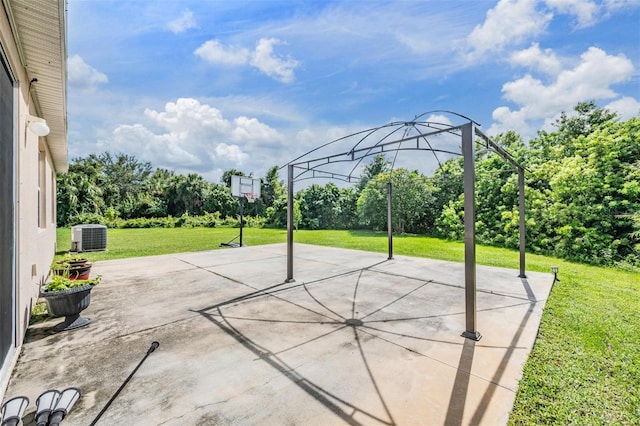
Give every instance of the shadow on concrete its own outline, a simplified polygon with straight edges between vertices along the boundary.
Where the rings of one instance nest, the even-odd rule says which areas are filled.
[[[348,402],[329,392],[303,376],[296,372],[296,370],[281,359],[278,354],[284,352],[274,353],[260,345],[231,325],[220,309],[221,308],[217,308],[217,315],[213,315],[205,312],[201,312],[202,315],[243,346],[254,354],[264,362],[276,370],[285,377],[347,423],[351,425],[359,425],[363,424],[357,421],[352,417],[357,413],[362,414],[383,424],[389,425],[393,425],[394,423],[378,417]],[[337,329],[295,346],[299,347],[339,330]],[[350,408],[350,413],[342,409],[334,402],[334,400]],[[378,391],[379,396],[383,401],[382,397]],[[286,349],[289,350],[293,349],[293,347]]]
[[[30,343],[35,342],[39,340],[47,338],[51,336],[60,335],[60,332],[53,331],[53,327],[60,322],[61,318],[55,318],[47,317],[47,319],[37,322],[49,325],[51,326],[48,328],[29,328],[24,341],[26,343]],[[54,337],[47,342],[47,345],[54,345],[62,338],[62,334],[61,337],[57,339]]]
[[[465,339],[460,357],[448,406],[444,424],[450,426],[461,425],[462,423],[466,402],[471,371],[476,343],[476,341],[469,339]]]
[[[459,288],[463,286],[428,280],[372,269],[388,260],[386,260],[369,266],[301,283],[280,283],[250,292],[196,311],[263,361],[346,422],[353,425],[362,424],[353,417],[358,414],[385,425],[395,425],[394,417],[376,380],[375,372],[371,369],[361,337],[363,333],[422,356],[431,357],[416,350],[385,338],[375,332],[413,339],[462,346],[460,357],[446,415],[445,425],[457,425],[462,423],[476,344],[473,340],[448,341],[395,332],[374,327],[375,323],[417,320],[465,314],[461,312],[371,320],[367,319],[429,285],[440,285]],[[346,328],[351,326],[353,333],[353,340],[358,350],[369,379],[386,414],[386,420],[337,396],[300,374],[277,355],[325,338]],[[230,320],[299,324],[325,324],[337,327],[303,342],[275,352],[261,345],[231,324]],[[362,275],[368,271],[396,276],[419,282],[417,286],[358,318],[357,307]],[[252,318],[223,312],[224,307],[252,300],[260,297],[272,297],[327,319],[318,321],[299,320],[282,318]],[[474,413],[471,424],[479,424],[511,357],[523,330],[535,305],[535,298],[526,280],[522,279],[528,295],[528,301],[483,310],[497,310],[529,304],[530,308],[519,326],[519,332],[515,335],[479,404]],[[313,286],[336,278],[357,275],[351,300],[351,318],[342,315],[315,296],[312,291]],[[285,292],[301,288],[320,309],[312,309],[280,296]],[[492,294],[517,299],[523,299],[517,296],[490,292]],[[483,346],[490,348],[505,348],[502,346]],[[342,409],[338,403],[349,408]]]
[[[536,304],[536,298],[526,278],[521,278],[521,281],[531,302],[530,303],[529,307],[520,323],[516,333],[513,337],[509,346],[493,376],[491,382],[495,384],[499,383],[506,369],[508,363],[525,328],[528,323],[532,313]],[[473,415],[470,422],[472,424],[480,424],[485,413],[485,410],[495,391],[496,386],[489,386],[487,390],[484,394]]]
[[[449,425],[453,426],[462,424],[471,373],[476,342],[467,339],[464,343],[460,358],[458,363],[458,367],[453,387],[450,398],[446,416],[445,425]],[[491,380],[491,382],[495,386],[488,386],[474,412],[469,424],[481,424],[483,418],[487,408],[512,356],[515,349],[519,349],[517,345],[523,331],[528,323],[537,301],[535,295],[526,278],[520,278],[529,300],[529,308],[521,321],[517,331],[513,338]]]
[[[364,271],[386,262],[386,260],[367,267],[338,274],[298,284],[289,285],[282,289],[282,285],[291,283],[281,283],[240,296],[197,311],[206,318],[267,364],[276,370],[285,377],[347,423],[353,425],[362,425],[353,417],[358,414],[385,425],[396,425],[391,412],[377,384],[374,374],[369,365],[356,325],[361,323],[351,321],[355,313],[356,297],[360,280]],[[295,349],[324,338],[339,331],[343,330],[348,327],[352,327],[356,344],[370,380],[381,403],[389,419],[384,419],[339,397],[303,376],[278,356],[283,353]],[[316,337],[277,352],[273,352],[257,343],[239,330],[230,323],[230,319],[237,319],[266,322],[300,324],[328,324],[341,326]],[[259,319],[226,315],[221,311],[224,306],[253,299],[262,296],[269,296],[274,297],[320,316],[327,318],[327,321],[301,321],[282,319]],[[356,283],[352,303],[352,318],[346,318],[319,301],[309,290],[309,285],[317,284],[339,277],[351,275],[359,273]],[[277,296],[277,293],[294,289],[301,288],[321,307],[337,318],[331,316]],[[342,409],[336,402],[348,407],[349,411]]]

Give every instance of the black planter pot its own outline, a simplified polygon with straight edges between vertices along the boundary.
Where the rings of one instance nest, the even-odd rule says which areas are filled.
[[[94,285],[85,285],[67,290],[51,292],[41,292],[40,294],[47,302],[49,314],[55,317],[65,317],[64,321],[53,328],[54,331],[66,331],[85,326],[89,324],[91,320],[88,318],[80,317],[80,312],[87,308],[90,303],[90,294]]]

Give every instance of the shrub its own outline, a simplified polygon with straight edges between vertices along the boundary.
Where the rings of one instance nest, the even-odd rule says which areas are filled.
[[[221,221],[219,211],[214,213],[206,213],[200,216],[187,216],[182,226],[193,227],[204,227],[213,228],[217,226]]]
[[[71,226],[82,224],[98,224],[107,225],[108,221],[102,216],[98,214],[94,213],[80,213],[71,217],[70,217],[68,225]]]
[[[159,218],[140,218],[123,220],[122,219],[118,225],[119,228],[171,228],[175,227],[176,219],[170,216],[169,217]]]

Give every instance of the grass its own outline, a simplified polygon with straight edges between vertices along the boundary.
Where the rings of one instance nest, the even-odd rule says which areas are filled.
[[[527,270],[549,272],[552,265],[560,268],[559,277],[547,302],[541,323],[538,338],[526,364],[509,423],[513,425],[548,424],[640,424],[640,273],[573,263],[554,258],[527,254]],[[238,235],[238,229],[224,228],[170,229],[109,229],[108,234],[108,251],[89,255],[94,260],[100,260],[178,252],[216,249]],[[295,242],[387,253],[387,233],[360,231],[313,231],[301,230],[295,232]],[[464,244],[421,236],[394,236],[394,254],[462,262],[464,254]],[[518,269],[518,252],[494,247],[477,246],[477,260],[480,264]],[[255,245],[286,242],[286,232],[282,230],[247,228],[244,232],[244,244]],[[58,229],[58,248],[70,247],[70,229]]]
[[[136,229],[108,229],[107,234],[107,251],[87,253],[87,257],[94,261],[157,255],[173,253],[219,249],[221,243],[228,242],[238,236],[239,228],[219,228],[158,228]],[[243,234],[243,245],[257,245],[286,242],[286,230],[245,228]],[[61,257],[71,246],[70,228],[58,228],[57,233],[57,257]]]

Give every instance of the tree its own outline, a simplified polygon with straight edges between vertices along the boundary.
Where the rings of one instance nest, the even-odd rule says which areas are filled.
[[[324,186],[313,184],[306,189],[299,192],[300,196],[300,209],[302,216],[301,227],[308,229],[329,229],[333,227],[336,222],[336,218],[338,211],[336,208],[340,193],[338,188],[334,183],[329,183]]]
[[[148,162],[141,162],[134,157],[120,153],[113,157],[108,151],[96,157],[97,161],[101,166],[105,191],[105,202],[107,206],[115,208],[129,206],[127,209],[122,208],[120,211],[123,217],[136,217],[139,213],[141,209],[136,205],[140,196],[144,197],[145,183],[152,174],[152,165]]]
[[[564,112],[562,112],[560,118],[555,122],[555,126],[558,127],[558,135],[560,139],[573,140],[581,136],[587,136],[599,128],[608,124],[616,122],[618,118],[617,114],[606,109],[599,108],[593,101],[579,103],[574,107],[574,111],[578,114],[575,116],[569,116]]]
[[[352,188],[339,188],[339,195],[333,208],[335,213],[335,222],[333,227],[337,229],[355,229],[358,225],[357,205],[358,193]]]
[[[437,214],[436,207],[436,194],[438,190],[433,185],[430,179],[415,171],[400,168],[388,173],[381,173],[370,180],[360,195],[357,202],[357,210],[360,223],[364,227],[377,230],[387,229],[387,184],[391,178],[392,186],[392,225],[394,232],[405,233],[403,232],[417,233],[432,232]]]
[[[168,215],[169,195],[169,185],[175,175],[174,171],[158,168],[153,173],[143,184],[145,196],[142,205],[142,210],[139,217],[165,217]]]
[[[519,211],[519,197],[517,169],[507,160],[492,151],[487,151],[476,158],[476,219],[477,227],[476,238],[484,244],[498,245],[513,248],[517,248],[519,244],[519,229],[518,225]],[[518,163],[525,164],[526,160],[526,146],[520,136],[513,132],[508,132],[495,137],[492,139],[513,156]]]
[[[266,209],[266,225],[277,228],[283,228],[287,226],[287,193],[283,193],[275,199],[271,206]],[[301,215],[299,202],[296,198],[295,202],[297,206],[297,212],[299,216],[296,226],[297,228],[301,220]]]
[[[387,160],[383,154],[377,154],[372,161],[367,164],[364,168],[362,175],[356,186],[356,191],[358,194],[362,192],[367,185],[367,183],[381,173],[388,173],[391,169],[391,162]]]
[[[598,263],[609,263],[638,255],[633,236],[633,223],[627,218],[640,210],[640,171],[637,166],[640,161],[640,118],[635,118],[623,123],[608,121],[601,122],[597,127],[591,127],[591,134],[579,136],[571,141],[571,151],[558,146],[549,151],[549,158],[535,169],[530,193],[536,202],[530,212],[535,224],[534,231],[539,235],[537,242],[539,250],[569,259]]]
[[[238,205],[237,200],[232,197],[230,188],[223,185],[215,184],[210,184],[207,194],[204,200],[204,211],[212,213],[215,212],[219,212],[221,217],[234,216],[238,214]]]
[[[560,118],[555,121],[554,125],[558,130],[554,132],[538,131],[538,137],[530,141],[530,148],[538,155],[533,155],[532,159],[542,161],[547,158],[557,158],[560,156],[566,157],[574,155],[576,150],[574,143],[581,136],[585,137],[599,128],[605,126],[609,123],[614,123],[618,120],[616,114],[604,109],[598,108],[594,102],[583,102],[577,104],[574,108],[576,115],[570,116],[562,111]]]
[[[100,171],[94,162],[87,162],[87,164],[75,163],[70,164],[68,172],[63,174],[58,172],[57,179],[57,223],[64,226],[70,224],[74,217],[83,214],[95,214],[100,215],[103,213],[105,206],[102,187],[100,184]]]
[[[476,240],[480,243],[516,248],[519,243],[519,195],[517,170],[511,163],[492,150],[479,150],[475,160],[475,192]],[[443,207],[436,223],[436,227],[440,235],[448,238],[461,239],[464,235],[464,199],[462,179],[463,175],[462,158],[445,162],[436,172],[434,183],[441,188],[438,204]],[[527,148],[520,136],[513,132],[508,132],[492,138],[520,164],[525,164],[527,159]]]
[[[221,183],[230,188],[231,188],[231,184],[232,176],[236,175],[239,176],[248,176],[245,173],[235,169],[231,169],[224,172],[221,178]]]
[[[445,207],[459,198],[463,191],[463,166],[462,157],[448,159],[436,169],[432,178],[432,183],[440,190],[435,193],[435,211],[442,212]]]
[[[266,208],[272,206],[274,202],[278,197],[284,193],[284,186],[283,182],[279,180],[279,169],[277,165],[270,168],[267,172],[263,181],[261,191],[261,198]]]
[[[180,216],[186,213],[192,215],[201,215],[204,211],[204,200],[206,199],[209,188],[209,184],[198,174],[193,173],[186,175],[175,175],[171,177],[168,187],[167,196],[168,194],[168,214],[175,216]]]

